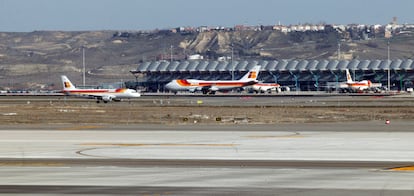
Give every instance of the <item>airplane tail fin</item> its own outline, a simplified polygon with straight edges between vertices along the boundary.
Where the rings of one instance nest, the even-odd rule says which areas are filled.
[[[353,82],[351,75],[348,69],[346,69],[346,74],[347,82]]]
[[[252,80],[257,80],[258,75],[260,71],[261,66],[255,65],[257,66],[255,66],[239,80],[243,81]]]
[[[63,90],[72,90],[76,89],[76,88],[67,77],[68,76],[62,75],[61,77],[63,86]]]

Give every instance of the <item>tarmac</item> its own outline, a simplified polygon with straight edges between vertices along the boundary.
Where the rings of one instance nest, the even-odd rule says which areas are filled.
[[[2,109],[0,132],[0,194],[101,195],[290,195],[298,196],[307,195],[413,195],[414,191],[414,154],[412,110],[412,98],[370,97],[346,98],[338,97],[322,97],[244,98],[234,97],[202,98],[204,106],[197,106],[199,97],[172,97],[156,99],[147,98],[135,101],[98,105],[77,99],[57,100],[48,98],[37,100],[3,100],[0,105]],[[223,112],[236,108],[265,111],[266,107],[276,111],[280,108],[303,112],[307,116],[312,116],[314,111],[317,116],[309,119],[308,123],[293,121],[281,123],[259,123],[255,122],[229,123],[214,122],[208,123],[183,122],[177,123],[111,123],[110,118],[120,119],[113,110],[131,108],[131,112],[143,103],[150,110],[156,111],[160,108],[166,111],[168,107],[160,106],[160,100],[177,108],[191,109],[199,112],[217,108]],[[380,109],[392,117],[388,123],[380,116],[354,121],[351,117],[328,122],[312,120],[324,115],[332,115],[332,109],[345,113],[351,113],[356,108]],[[33,108],[27,116],[35,114],[32,118],[43,123],[9,123],[15,120],[24,120],[26,108]],[[91,112],[97,120],[108,119],[108,121],[84,123],[81,118],[91,120],[78,111]],[[80,118],[68,119],[68,113],[73,117],[79,116]],[[346,106],[337,107],[338,102]],[[53,118],[54,122],[44,123]],[[224,103],[225,111],[220,107]],[[17,111],[16,106],[22,107]]]
[[[0,143],[0,192],[10,194],[30,193],[35,194],[95,194],[112,195],[123,194],[148,195],[316,195],[412,195],[414,191],[412,181],[414,174],[410,169],[414,162],[412,122],[393,122],[387,125],[378,121],[365,122],[301,124],[286,124],[279,126],[245,125],[241,128],[237,126],[214,126],[210,128],[184,125],[172,126],[155,125],[125,126],[118,129],[114,126],[100,128],[92,127],[79,127],[75,129],[65,129],[67,125],[54,128],[48,127],[41,129],[14,129],[2,128]],[[407,168],[407,172],[400,169]]]

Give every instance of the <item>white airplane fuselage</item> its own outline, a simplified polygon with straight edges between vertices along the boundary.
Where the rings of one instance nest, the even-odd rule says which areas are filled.
[[[239,80],[209,80],[187,79],[179,79],[173,80],[164,86],[171,91],[175,92],[180,91],[186,91],[193,92],[200,91],[204,94],[210,93],[213,94],[217,91],[226,91],[252,85],[258,83],[257,78],[258,74],[260,70],[260,66],[255,66]]]
[[[363,81],[355,82],[348,82],[344,83],[348,86],[346,87],[357,90],[365,90],[371,87],[371,82],[368,80],[361,80]]]
[[[280,90],[281,86],[279,84],[275,83],[258,83],[253,85],[251,86],[253,87],[251,87],[254,91],[258,93],[269,92],[273,91],[280,92]]]
[[[128,98],[136,98],[141,96],[141,94],[135,90],[131,89],[124,88],[110,89],[82,89],[76,88],[66,76],[62,75],[61,77],[63,86],[62,94],[63,92],[65,95],[92,98],[96,99],[99,104],[100,99],[101,100],[106,103],[110,101],[120,101],[121,99]]]
[[[170,82],[164,86],[168,89],[175,91],[191,91],[189,92],[201,91],[204,89],[211,91],[222,91],[231,90],[237,88],[239,88],[257,83],[257,81],[253,80],[245,82],[237,81],[220,81],[222,80],[211,81],[192,79],[178,79]]]
[[[345,83],[346,88],[352,89],[358,91],[363,91],[368,89],[371,88],[372,84],[372,82],[368,80],[357,81],[353,81],[353,80],[350,73],[348,69],[346,69],[346,75],[347,81]]]
[[[120,88],[118,89],[86,89],[66,90],[61,91],[67,95],[74,96],[80,96],[84,97],[86,96],[103,97],[107,96],[108,97],[113,96],[111,97],[120,99],[125,98],[135,98],[140,97],[140,93],[137,93],[135,90],[131,89]]]

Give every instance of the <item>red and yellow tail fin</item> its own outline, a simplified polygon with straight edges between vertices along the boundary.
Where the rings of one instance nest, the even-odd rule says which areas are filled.
[[[255,65],[257,66],[255,66],[239,80],[243,81],[252,80],[257,80],[258,75],[260,71],[261,66]]]
[[[63,90],[72,90],[76,89],[76,88],[67,77],[68,76],[62,75],[61,77],[63,86]]]
[[[351,75],[348,69],[346,69],[346,76],[347,82],[353,82]]]

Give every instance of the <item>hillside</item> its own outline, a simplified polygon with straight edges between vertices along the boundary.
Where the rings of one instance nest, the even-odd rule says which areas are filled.
[[[0,88],[7,89],[61,89],[59,75],[66,74],[76,83],[80,84],[82,73],[82,48],[85,48],[86,69],[88,73],[86,83],[92,85],[109,82],[116,82],[135,79],[128,71],[135,69],[140,62],[162,58],[169,59],[172,52],[175,59],[180,59],[190,54],[201,54],[208,59],[216,59],[222,56],[231,56],[233,50],[235,60],[248,59],[318,59],[337,58],[338,40],[341,39],[341,58],[350,59],[387,59],[387,41],[383,38],[377,38],[366,40],[356,40],[344,39],[342,35],[336,31],[306,32],[294,32],[285,34],[275,30],[245,30],[243,31],[218,31],[183,33],[174,33],[169,31],[137,32],[98,31],[84,32],[37,31],[28,33],[6,32],[0,33]],[[414,58],[414,35],[410,33],[404,33],[393,37],[391,41],[391,58]]]

